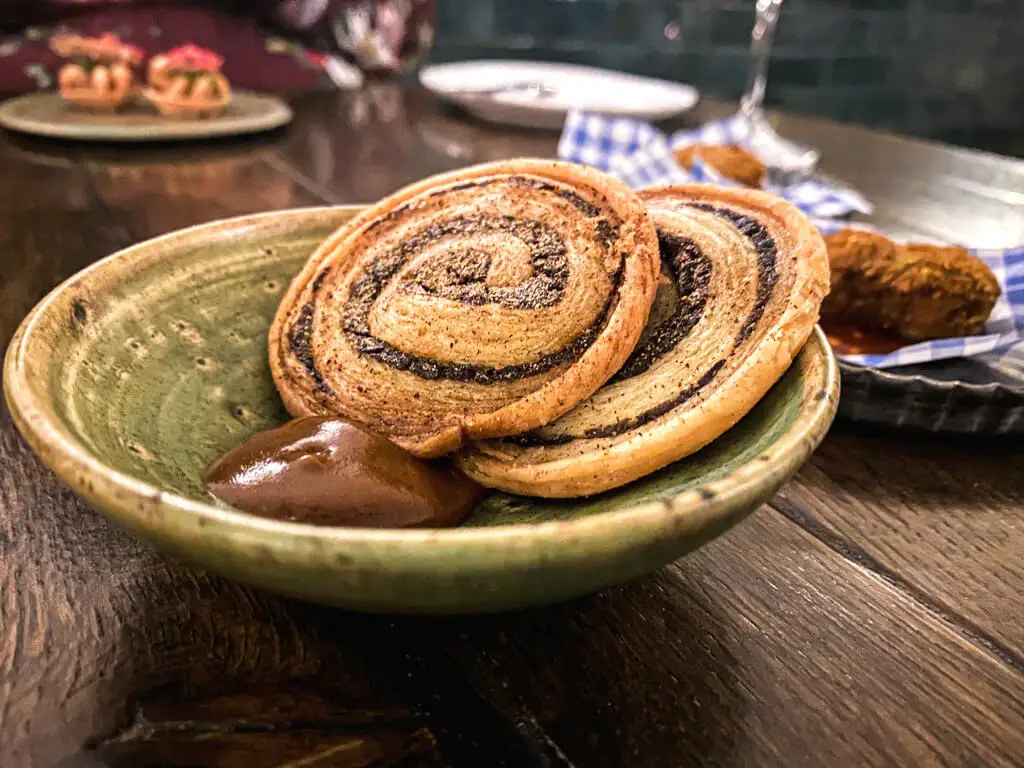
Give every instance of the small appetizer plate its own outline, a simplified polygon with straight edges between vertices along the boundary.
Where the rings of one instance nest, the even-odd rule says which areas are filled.
[[[274,129],[290,123],[293,116],[291,108],[278,97],[242,92],[234,92],[230,103],[221,114],[201,119],[175,119],[162,116],[151,106],[137,99],[115,112],[94,111],[68,102],[57,93],[30,94],[0,104],[0,126],[16,132],[46,137],[81,141],[148,142],[182,141],[256,133]]]
[[[269,373],[266,334],[286,286],[318,244],[359,209],[348,207],[293,210],[214,222],[146,241],[94,264],[57,287],[26,317],[7,350],[4,391],[16,424],[38,455],[82,498],[128,529],[170,554],[248,584],[293,597],[364,611],[398,613],[482,613],[556,602],[632,579],[669,563],[720,534],[766,501],[808,457],[832,423],[839,392],[838,369],[823,335],[816,331],[787,373],[747,417],[704,450],[624,488],[587,499],[553,501],[494,494],[460,528],[407,530],[325,527],[271,520],[245,514],[218,502],[203,488],[202,475],[209,463],[256,432],[287,420]]]
[[[537,128],[561,128],[568,111],[573,108],[632,117],[643,120],[662,120],[690,110],[699,101],[699,91],[690,85],[586,66],[538,61],[481,60],[426,66],[419,74],[420,84],[440,98],[458,105],[477,117],[490,122]]]

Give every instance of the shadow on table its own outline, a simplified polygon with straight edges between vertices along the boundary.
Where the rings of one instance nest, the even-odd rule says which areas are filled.
[[[210,582],[213,592],[234,593],[241,606],[250,600],[254,610],[242,612],[212,595],[189,609],[191,624],[166,625],[172,614],[157,610],[147,620],[152,626],[131,628],[121,650],[143,655],[140,638],[158,638],[136,683],[143,690],[130,698],[121,731],[99,738],[88,752],[60,764],[60,768],[120,768],[124,766],[274,766],[336,749],[346,754],[336,765],[384,765],[402,755],[416,757],[408,765],[530,768],[571,764],[639,768],[670,754],[674,764],[728,765],[737,739],[742,736],[743,708],[736,686],[735,660],[722,635],[723,617],[672,567],[642,581],[570,603],[498,616],[444,619],[366,616],[282,601],[254,593],[242,600],[244,589]]]
[[[573,764],[638,767],[648,765],[728,765],[737,737],[741,735],[742,705],[736,686],[736,661],[722,634],[728,624],[704,595],[674,566],[645,579],[567,604],[509,615],[459,621],[450,626],[432,623],[432,636],[466,678],[477,682],[493,700],[505,700],[514,717],[533,718]]]
[[[502,615],[453,619],[398,618],[387,621],[387,631],[362,633],[364,657],[405,658],[409,666],[392,675],[427,716],[450,765],[482,765],[473,747],[485,742],[494,744],[488,765],[532,766],[599,765],[603,767],[661,765],[664,755],[672,755],[672,764],[728,765],[737,739],[742,738],[743,704],[737,688],[736,661],[729,646],[736,636],[722,637],[728,623],[700,590],[693,587],[681,571],[671,566],[641,581],[568,603]],[[376,619],[310,608],[324,632],[340,635],[360,624],[376,626]],[[509,753],[508,761],[494,757]]]

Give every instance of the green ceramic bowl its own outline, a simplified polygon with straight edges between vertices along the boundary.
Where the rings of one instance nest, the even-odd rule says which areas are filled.
[[[267,369],[266,332],[283,290],[318,243],[355,212],[355,208],[319,208],[267,214],[207,224],[145,242],[100,261],[59,286],[29,314],[12,341],[5,362],[5,393],[18,427],[41,458],[82,498],[166,552],[243,582],[307,600],[375,612],[428,613],[488,612],[559,601],[628,580],[667,564],[727,529],[769,498],[809,455],[831,424],[838,396],[838,370],[823,336],[817,331],[786,375],[741,423],[701,452],[628,487],[584,501],[551,501],[496,495],[480,506],[463,528],[448,530],[374,530],[318,527],[260,519],[223,506],[205,492],[200,478],[208,463],[241,440],[286,418]]]

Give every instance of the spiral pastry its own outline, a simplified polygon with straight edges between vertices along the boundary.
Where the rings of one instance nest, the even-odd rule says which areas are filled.
[[[314,253],[282,301],[270,333],[270,367],[286,408],[294,415],[337,414],[361,423],[415,454],[430,458],[456,449],[466,440],[517,434],[545,424],[595,392],[626,360],[643,330],[656,291],[658,267],[657,235],[642,201],[622,183],[590,168],[552,161],[519,160],[487,164],[427,179],[386,198],[340,229]]]
[[[811,333],[829,284],[829,268],[823,240],[807,218],[788,202],[759,191],[730,189],[705,185],[686,185],[641,191],[658,231],[663,276],[648,324],[628,362],[596,394],[556,421],[517,437],[481,442],[459,460],[463,470],[484,485],[525,495],[563,497],[592,495],[633,481],[695,451],[725,432],[753,407],[786,370]]]

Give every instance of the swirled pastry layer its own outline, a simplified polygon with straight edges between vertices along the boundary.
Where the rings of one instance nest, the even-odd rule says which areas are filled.
[[[649,189],[641,192],[658,230],[663,275],[650,320],[634,352],[614,377],[589,399],[550,424],[516,437],[481,442],[459,460],[464,471],[483,484],[516,493],[552,497],[570,497],[594,494],[633,481],[695,451],[725,432],[753,407],[786,370],[809,337],[828,289],[829,271],[824,242],[807,218],[788,202],[762,192],[695,185]]]
[[[293,415],[338,414],[359,422],[419,456],[435,456],[457,449],[467,437],[479,439],[517,434],[546,424],[595,392],[626,360],[641,334],[656,292],[658,268],[657,235],[645,207],[634,192],[609,176],[577,165],[548,161],[521,160],[483,165],[428,179],[379,202],[335,233],[312,256],[282,301],[270,333],[270,367],[284,403]]]

